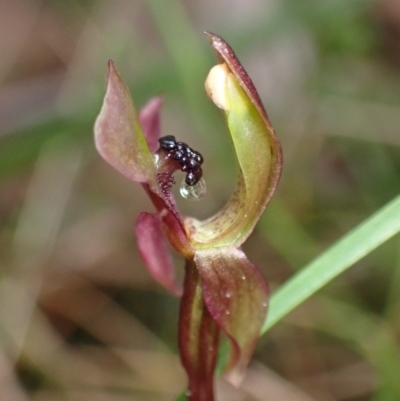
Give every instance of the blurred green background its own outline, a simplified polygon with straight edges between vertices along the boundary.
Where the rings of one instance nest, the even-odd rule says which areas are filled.
[[[177,358],[176,333],[178,301],[153,282],[138,255],[132,228],[138,212],[152,208],[141,188],[114,172],[94,151],[92,128],[104,94],[107,59],[113,59],[131,90],[138,109],[152,96],[164,94],[163,133],[173,135],[203,153],[208,194],[200,203],[178,200],[183,213],[203,218],[220,209],[234,188],[234,158],[223,119],[204,94],[203,82],[215,59],[203,30],[219,34],[231,44],[256,85],[283,146],[285,164],[282,179],[276,195],[253,234],[244,247],[250,259],[259,266],[271,283],[271,290],[400,192],[400,1],[368,0],[80,0],[0,0],[0,400],[102,400],[172,400],[185,387],[185,377]],[[222,380],[218,384],[219,400],[330,401],[400,401],[400,240],[397,236],[341,276],[262,337],[242,389],[234,390]],[[182,276],[183,261],[176,256],[176,267]]]

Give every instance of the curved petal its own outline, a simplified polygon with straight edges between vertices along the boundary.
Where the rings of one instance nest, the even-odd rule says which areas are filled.
[[[184,286],[184,293],[181,301],[181,305],[179,323],[179,337],[178,339],[181,359],[188,376],[188,400],[193,401],[213,401],[213,381],[218,352],[219,334],[219,329],[205,305],[202,292],[201,280],[195,264],[192,260],[187,260],[186,265],[186,272]]]
[[[187,231],[192,233],[192,244],[195,249],[205,249],[211,244],[215,246],[239,246],[247,239],[276,189],[281,174],[282,160],[281,147],[254,86],[251,80],[228,44],[221,38],[210,33],[206,33],[210,38],[219,60],[223,62],[212,69],[206,82],[206,88],[209,95],[216,105],[223,110],[231,135],[235,149],[239,166],[239,177],[236,190],[232,197],[221,211],[207,220],[201,222],[194,219],[186,219]]]
[[[160,136],[160,111],[163,104],[163,98],[159,96],[160,97],[155,97],[149,100],[144,107],[140,110],[139,115],[139,120],[148,145],[151,152],[155,152],[158,148],[159,144],[158,140]]]
[[[150,189],[147,184],[142,184],[152,202],[158,211],[158,216],[163,224],[164,232],[171,246],[181,255],[188,259],[193,258],[194,251],[190,244],[187,234],[185,231],[182,221],[181,216],[177,210],[174,198],[173,197],[169,190],[163,192],[161,197]]]
[[[117,170],[128,178],[136,182],[149,183],[152,187],[157,188],[156,183],[156,171],[153,158],[143,133],[128,89],[118,72],[113,62],[109,61],[108,67],[107,84],[107,89],[102,108],[95,124],[95,142],[97,150],[104,159]]]
[[[142,258],[147,266],[149,271],[155,279],[158,282],[174,295],[181,295],[182,289],[175,280],[174,269],[172,259],[167,246],[162,229],[162,224],[156,215],[148,213],[141,213],[138,217],[135,226],[135,230],[139,252]]]
[[[227,373],[228,380],[235,386],[239,385],[252,354],[267,312],[268,292],[268,286],[266,280],[256,266],[252,264],[241,250],[234,248],[225,248],[197,251],[195,257],[195,262],[202,280],[203,295],[207,307],[212,317],[229,338],[231,345],[231,355]]]

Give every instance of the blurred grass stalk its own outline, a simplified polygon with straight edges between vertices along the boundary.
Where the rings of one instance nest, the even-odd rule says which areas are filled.
[[[17,224],[12,244],[10,268],[3,271],[0,283],[0,320],[2,330],[5,334],[6,343],[11,342],[6,347],[10,353],[9,357],[12,365],[18,360],[24,345],[26,333],[36,306],[37,297],[41,287],[43,276],[43,271],[55,245],[65,211],[72,192],[72,188],[80,168],[82,155],[78,147],[66,140],[55,139],[45,143],[38,157],[19,218]]]

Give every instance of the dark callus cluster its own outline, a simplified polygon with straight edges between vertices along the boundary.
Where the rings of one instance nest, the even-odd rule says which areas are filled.
[[[159,138],[160,147],[168,152],[168,156],[179,163],[182,171],[187,173],[185,180],[186,184],[190,186],[193,186],[198,183],[198,182],[202,176],[202,170],[201,166],[203,162],[203,156],[198,152],[193,150],[186,144],[182,142],[177,142],[174,136],[169,135]]]

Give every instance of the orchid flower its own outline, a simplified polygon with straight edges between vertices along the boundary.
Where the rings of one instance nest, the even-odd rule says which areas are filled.
[[[249,236],[275,191],[281,174],[282,159],[281,148],[254,85],[228,44],[219,36],[206,32],[217,55],[218,64],[211,69],[205,84],[206,92],[217,107],[221,109],[229,129],[237,157],[239,174],[235,191],[224,207],[213,216],[203,221],[179,215],[172,193],[173,173],[177,170],[187,171],[185,190],[199,197],[204,190],[201,168],[202,157],[186,145],[176,141],[171,135],[160,139],[160,111],[163,100],[155,97],[137,114],[128,90],[114,64],[110,60],[107,81],[107,89],[103,105],[95,125],[95,143],[100,155],[117,170],[128,178],[142,185],[155,207],[156,213],[142,213],[138,216],[135,228],[139,251],[153,277],[169,291],[177,295],[182,294],[179,321],[179,346],[181,359],[188,376],[187,398],[191,401],[213,401],[213,379],[219,344],[223,333],[229,341],[230,351],[225,375],[232,384],[239,385],[252,354],[267,312],[268,296],[268,284],[258,268],[249,261],[240,247]],[[173,265],[166,242],[186,260],[183,288],[175,281]],[[191,171],[176,153],[177,146],[184,147],[197,161]]]

